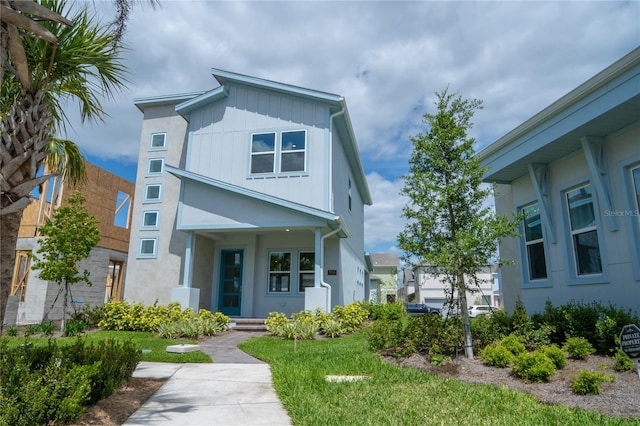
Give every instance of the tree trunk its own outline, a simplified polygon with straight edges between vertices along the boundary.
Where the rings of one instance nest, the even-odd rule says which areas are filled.
[[[458,289],[461,314],[463,329],[465,356],[469,359],[473,359],[474,357],[472,342],[472,336],[470,328],[470,323],[469,310],[467,305],[466,288],[463,273],[458,273],[457,282],[458,280]]]
[[[15,262],[17,237],[21,219],[22,211],[4,215],[0,217],[0,331],[4,327],[6,306],[11,288]],[[3,197],[3,204],[5,200]]]

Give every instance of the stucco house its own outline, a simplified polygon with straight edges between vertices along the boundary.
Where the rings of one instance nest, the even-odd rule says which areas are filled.
[[[219,86],[204,92],[135,99],[135,104],[143,112],[142,129],[129,260],[131,265],[125,287],[124,299],[146,303],[180,301],[184,307],[203,308],[239,317],[265,317],[272,311],[290,313],[319,307],[325,310],[365,298],[364,207],[372,202],[345,100],[342,96],[217,69],[211,71]]]
[[[132,198],[134,191],[134,183],[85,161],[86,181],[76,186],[67,184],[59,177],[53,177],[43,184],[39,198],[32,200],[23,212],[16,247],[16,259],[11,289],[5,313],[5,323],[21,325],[39,323],[45,320],[61,320],[63,309],[62,285],[40,279],[38,270],[31,270],[31,254],[36,255],[41,237],[38,229],[52,218],[58,207],[65,205],[68,198],[75,190],[79,190],[85,197],[85,206],[90,214],[97,218],[100,238],[98,244],[91,252],[89,257],[79,262],[79,271],[89,270],[92,286],[88,286],[84,283],[78,283],[71,286],[72,304],[77,308],[84,306],[100,306],[110,299],[121,299],[129,245]]]
[[[506,238],[501,242],[500,251],[503,257],[513,256],[517,262],[501,270],[505,307],[511,311],[519,297],[529,312],[541,311],[547,299],[556,305],[572,301],[598,301],[637,310],[640,292],[640,48],[637,48],[478,153],[481,164],[489,168],[483,180],[497,184],[496,209],[498,213],[522,213],[526,216],[521,225],[519,238]]]
[[[397,298],[398,288],[398,275],[399,259],[397,255],[392,253],[372,253],[369,256],[371,262],[369,279],[370,293],[368,294],[369,300],[378,303],[394,302]]]

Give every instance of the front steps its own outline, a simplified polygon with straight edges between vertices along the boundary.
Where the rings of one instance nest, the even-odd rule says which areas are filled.
[[[231,323],[229,328],[235,330],[239,331],[262,332],[267,332],[266,328],[264,324],[265,318],[231,318]]]

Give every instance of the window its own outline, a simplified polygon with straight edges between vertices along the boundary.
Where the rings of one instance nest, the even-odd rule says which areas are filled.
[[[153,258],[157,257],[157,242],[158,240],[156,236],[152,238],[140,238],[138,254],[138,258]]]
[[[18,250],[16,253],[16,258],[11,290],[11,295],[17,295],[20,302],[24,302],[25,300],[28,279],[31,266],[31,256],[30,258],[31,251]]]
[[[304,292],[306,287],[314,287],[315,275],[315,256],[313,252],[299,252],[299,291]]]
[[[576,270],[577,276],[602,273],[602,264],[596,225],[596,218],[594,213],[593,198],[590,185],[566,192],[566,198],[569,215],[570,228],[573,247]]]
[[[121,300],[122,286],[122,281],[124,266],[124,262],[115,260],[109,260],[108,273],[106,279],[106,286],[104,302],[106,303],[112,300]]]
[[[530,280],[544,279],[548,278],[547,273],[545,252],[539,204],[536,203],[523,208],[522,211],[523,217],[524,233],[529,275]]]
[[[150,150],[165,150],[166,148],[166,133],[154,133],[152,134],[151,135],[150,146]]]
[[[147,201],[159,201],[161,198],[161,184],[149,184],[145,186],[145,191],[144,200]]]
[[[251,174],[270,173],[274,173],[275,147],[275,133],[266,133],[264,134],[255,134],[252,136],[251,155]]]
[[[291,252],[271,252],[269,255],[269,293],[275,293],[290,292],[291,263]]]
[[[129,222],[131,214],[131,196],[123,191],[118,191],[116,197],[116,202],[114,214],[114,225],[124,228],[129,228]]]
[[[141,228],[144,229],[158,229],[159,223],[159,210],[154,210],[150,211],[143,211],[142,223]]]
[[[152,158],[148,160],[147,167],[147,176],[152,175],[159,175],[163,173],[164,169],[164,159],[162,158]]]
[[[305,170],[305,147],[306,131],[293,131],[291,132],[282,132],[281,139],[281,155],[280,172],[299,172]]]

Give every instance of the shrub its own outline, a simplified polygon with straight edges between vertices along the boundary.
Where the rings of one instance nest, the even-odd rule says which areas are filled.
[[[405,315],[403,304],[399,302],[375,304],[371,302],[364,302],[360,305],[369,311],[369,319],[374,320],[384,319],[391,320],[398,320]]]
[[[474,349],[479,350],[492,343],[500,340],[511,333],[511,328],[509,325],[509,316],[502,310],[496,310],[491,316],[483,315],[471,319],[470,324]]]
[[[73,320],[68,322],[65,326],[63,334],[65,336],[76,336],[80,334],[89,328],[88,324],[84,320],[78,319],[80,320]]]
[[[10,337],[16,337],[18,334],[18,329],[14,326],[12,326],[7,329],[6,334]]]
[[[557,370],[563,369],[566,365],[566,352],[562,349],[555,345],[547,345],[549,346],[544,346],[539,349],[539,351],[546,355],[553,363]]]
[[[287,317],[284,313],[276,312],[270,312],[265,322],[265,326],[268,332],[273,335],[278,336],[282,326],[290,322]]]
[[[329,319],[323,322],[322,330],[322,334],[332,338],[338,337],[344,333],[343,327],[341,322],[337,320],[333,319]]]
[[[367,318],[369,314],[367,310],[358,302],[355,302],[345,306],[335,306],[333,309],[333,313],[337,320],[341,322],[346,332],[349,333],[353,332],[359,329],[363,323]]]
[[[571,384],[571,387],[574,393],[581,395],[594,394],[598,394],[602,391],[601,384],[605,382],[611,382],[615,379],[611,376],[608,376],[601,372],[597,372],[586,370],[581,370]]]
[[[613,357],[613,366],[614,370],[620,372],[629,371],[633,369],[635,365],[634,361],[629,358],[619,347]]]
[[[543,353],[539,351],[536,351],[531,353],[525,352],[518,355],[513,362],[512,372],[515,376],[530,382],[542,382],[547,380],[549,376],[555,373],[555,367],[552,361]]]
[[[398,320],[377,320],[365,329],[365,335],[369,344],[369,348],[374,351],[379,351],[385,354],[399,358],[409,356],[416,352],[416,348],[414,342],[408,338],[407,331],[407,325],[406,321]]]
[[[580,337],[569,337],[563,347],[568,354],[570,358],[580,360],[585,359],[595,352],[595,350],[591,344],[587,339]]]
[[[487,346],[481,351],[480,355],[483,360],[485,364],[496,367],[502,368],[506,367],[514,361],[515,357],[513,353],[508,350],[505,346],[496,343],[492,343]]]
[[[525,347],[519,338],[516,335],[512,334],[507,336],[500,340],[500,344],[506,348],[510,352],[516,356],[526,351]]]

